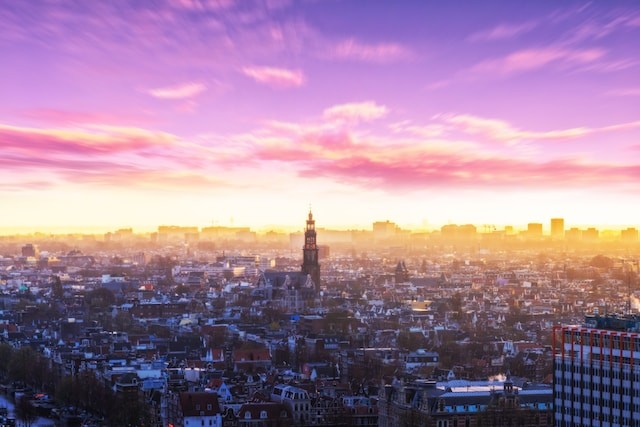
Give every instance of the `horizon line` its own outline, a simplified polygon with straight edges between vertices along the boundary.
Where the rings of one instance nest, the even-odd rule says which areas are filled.
[[[233,229],[248,229],[259,234],[264,234],[272,232],[281,233],[304,232],[304,225],[296,226],[280,224],[270,224],[257,226],[232,224],[189,225],[170,223],[162,223],[154,226],[128,225],[97,226],[85,225],[49,225],[27,226],[0,226],[0,236],[10,236],[48,234],[54,235],[69,234],[94,235],[106,234],[131,229],[133,234],[150,234],[158,232],[160,227],[196,228],[200,232],[208,228]],[[437,232],[447,225],[463,226],[470,225],[476,227],[476,233],[483,234],[504,231],[508,228],[513,232],[527,231],[528,224],[542,224],[543,234],[548,235],[551,229],[550,221],[506,224],[495,224],[464,222],[454,222],[427,224],[420,225],[416,224],[399,224],[390,220],[380,220],[371,222],[368,226],[361,224],[341,225],[331,224],[317,226],[316,230],[339,231],[373,231],[373,225],[377,223],[386,223],[393,224],[399,231],[420,232]],[[640,224],[601,224],[597,225],[590,223],[585,224],[569,224],[564,227],[564,232],[574,229],[585,230],[589,228],[594,228],[600,231],[620,231],[631,228],[640,229]]]

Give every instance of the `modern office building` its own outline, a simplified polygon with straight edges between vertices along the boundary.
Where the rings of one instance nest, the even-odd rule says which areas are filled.
[[[626,229],[621,231],[621,240],[624,242],[637,242],[639,234],[637,229],[632,227]]]
[[[564,238],[565,228],[564,218],[552,218],[550,222],[550,227],[551,237],[554,239],[560,239]]]
[[[541,223],[529,223],[527,226],[527,236],[530,238],[535,238],[537,239],[542,237],[542,231],[543,227]]]
[[[560,427],[577,426],[613,427],[620,426],[640,426],[640,316],[594,316],[587,316],[583,326],[558,326],[554,328],[553,338],[554,358],[554,391],[555,425]]]

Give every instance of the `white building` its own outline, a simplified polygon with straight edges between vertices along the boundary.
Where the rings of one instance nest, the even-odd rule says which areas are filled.
[[[170,405],[168,417],[168,424],[177,427],[222,427],[222,417],[218,400],[218,395],[215,393],[201,392],[180,392],[174,404]]]
[[[275,386],[271,397],[273,401],[283,403],[290,410],[293,417],[293,425],[305,425],[310,423],[311,417],[311,399],[307,391],[301,388],[293,386],[289,386],[280,384]]]
[[[614,317],[587,316],[584,326],[561,326],[554,328],[554,391],[555,425],[561,427],[585,425],[603,427],[630,426],[640,426],[640,317],[636,316]]]

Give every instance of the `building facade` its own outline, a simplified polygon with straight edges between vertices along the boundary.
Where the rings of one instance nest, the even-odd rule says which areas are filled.
[[[525,384],[517,386],[508,378],[503,382],[472,381],[458,380],[437,383],[429,380],[417,380],[406,383],[387,384],[381,391],[377,405],[378,417],[378,426],[385,427],[406,426],[439,427],[534,426],[553,426],[553,413],[552,390],[549,386]]]
[[[563,239],[565,234],[565,227],[564,218],[552,218],[550,222],[550,229],[551,237],[555,239]]]
[[[559,326],[554,329],[554,387],[555,425],[562,427],[586,425],[601,427],[632,426],[640,426],[640,316],[595,316],[587,316],[583,326]]]

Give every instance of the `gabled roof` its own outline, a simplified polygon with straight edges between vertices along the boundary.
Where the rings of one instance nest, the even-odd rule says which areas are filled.
[[[283,404],[274,402],[250,402],[242,405],[239,410],[238,415],[240,419],[260,419],[263,411],[266,412],[266,418],[262,418],[262,419],[275,420],[291,418],[290,410]]]
[[[255,349],[237,349],[233,351],[233,362],[248,362],[269,361],[271,360],[271,356],[268,348],[259,348]]]
[[[213,416],[221,413],[218,401],[218,396],[216,393],[202,392],[181,392],[179,396],[180,406],[184,417]]]

